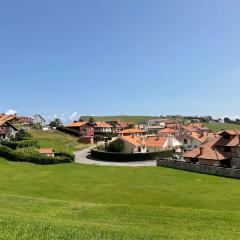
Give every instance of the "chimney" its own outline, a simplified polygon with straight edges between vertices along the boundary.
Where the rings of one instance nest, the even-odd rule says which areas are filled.
[[[202,146],[200,146],[200,155],[204,154],[203,153],[204,147]]]

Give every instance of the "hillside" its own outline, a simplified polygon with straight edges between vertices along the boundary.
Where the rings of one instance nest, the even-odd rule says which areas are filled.
[[[210,130],[214,132],[218,132],[222,130],[238,129],[240,129],[240,124],[224,123],[207,123],[209,124],[205,124]]]
[[[87,147],[87,145],[86,144],[82,144],[78,142],[78,138],[61,132],[59,131],[44,131],[32,130],[28,132],[32,135],[32,139],[38,141],[40,145],[40,147],[49,147],[54,149],[57,151],[71,152],[71,153],[77,150],[80,150]]]
[[[106,239],[188,239],[239,239],[240,209],[240,181],[238,180],[198,174],[157,167],[143,167],[139,168],[91,166],[76,164],[67,164],[44,166],[25,163],[10,162],[0,159],[0,239],[9,240],[44,240],[49,239],[53,240]]]
[[[120,115],[116,116],[94,116],[92,117],[96,120],[94,121],[102,121],[115,120],[119,120],[125,122],[130,122],[137,123],[143,121],[149,120],[150,119],[157,118],[157,116],[139,116],[123,115]],[[80,117],[87,121],[91,116],[84,116]]]

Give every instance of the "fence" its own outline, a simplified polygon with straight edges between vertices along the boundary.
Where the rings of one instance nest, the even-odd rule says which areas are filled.
[[[206,174],[219,176],[233,178],[240,179],[240,169],[236,168],[228,168],[213,166],[203,165],[190,163],[177,161],[166,159],[160,158],[162,159],[157,160],[157,166],[172,168],[186,171],[193,172],[201,173]]]

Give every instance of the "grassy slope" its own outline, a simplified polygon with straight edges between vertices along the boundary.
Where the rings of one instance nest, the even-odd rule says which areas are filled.
[[[102,121],[115,120],[119,120],[125,122],[131,122],[136,123],[140,121],[145,121],[151,119],[156,118],[156,116],[134,116],[124,115],[121,115],[117,116],[94,116],[95,121]],[[82,118],[86,120],[88,120],[90,116],[83,116]]]
[[[109,239],[239,239],[240,209],[240,182],[236,180],[204,175],[157,167],[136,168],[92,166],[73,164],[42,166],[25,163],[16,163],[0,160],[0,239]]]
[[[207,127],[214,132],[217,132],[222,130],[231,129],[240,129],[240,125],[236,124],[226,123],[210,123],[205,125],[207,126]]]
[[[82,144],[77,142],[78,138],[58,131],[43,131],[31,130],[30,133],[33,137],[33,139],[38,140],[39,143],[41,147],[49,147],[53,148],[58,151],[73,152],[84,148],[88,145],[84,144]]]

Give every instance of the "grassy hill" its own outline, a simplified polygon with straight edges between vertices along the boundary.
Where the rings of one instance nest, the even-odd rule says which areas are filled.
[[[142,167],[138,168],[124,167],[114,167],[92,166],[76,164],[67,164],[44,166],[25,163],[18,163],[10,162],[0,159],[0,239],[11,240],[49,239],[53,240],[106,239],[214,239],[239,239],[240,235],[239,229],[240,219],[240,181],[238,180],[205,175],[158,167]]]
[[[86,148],[87,144],[82,144],[78,142],[78,138],[61,132],[59,131],[44,131],[32,130],[28,132],[32,135],[33,139],[38,141],[41,147],[49,147],[55,149],[56,151],[73,152],[77,150],[82,150],[80,149]]]
[[[238,129],[240,129],[240,124],[224,123],[208,123],[210,124],[206,124],[206,125],[210,130],[214,132],[218,132],[222,130]]]
[[[151,119],[156,118],[156,116],[136,116],[124,115],[121,115],[117,116],[94,116],[95,121],[102,121],[115,120],[119,120],[125,122],[130,122],[137,123],[141,121],[145,121]],[[82,116],[83,119],[87,121],[91,116]]]

